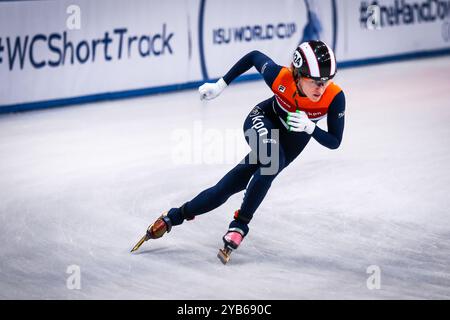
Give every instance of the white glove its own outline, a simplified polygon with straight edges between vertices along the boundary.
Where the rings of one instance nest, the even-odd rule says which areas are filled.
[[[304,111],[299,111],[295,112],[288,112],[287,121],[288,126],[289,124],[289,131],[301,132],[305,132],[311,135],[314,131],[316,124],[309,119],[307,115]]]
[[[215,83],[206,83],[199,87],[198,91],[199,91],[201,100],[210,100],[218,96],[227,86],[226,82],[221,78]]]

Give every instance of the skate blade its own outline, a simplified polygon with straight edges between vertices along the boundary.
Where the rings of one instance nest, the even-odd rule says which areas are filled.
[[[139,241],[132,249],[130,252],[134,252],[134,251],[138,250],[143,243],[148,240],[147,235],[144,235]]]
[[[224,265],[227,264],[230,259],[231,254],[231,250],[229,249],[219,249],[217,256],[221,261]]]

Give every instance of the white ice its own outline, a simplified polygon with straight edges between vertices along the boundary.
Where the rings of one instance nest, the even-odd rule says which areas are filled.
[[[445,57],[341,70],[335,80],[345,91],[347,98],[346,124],[343,143],[338,150],[328,150],[313,140],[300,157],[278,176],[250,225],[250,232],[227,266],[222,265],[216,255],[234,211],[241,205],[243,193],[234,195],[222,207],[175,228],[162,239],[146,242],[135,255],[128,252],[151,222],[163,211],[182,204],[219,180],[247,151],[241,131],[243,120],[254,105],[271,95],[263,81],[240,83],[228,87],[220,97],[207,103],[200,102],[196,90],[0,116],[0,295],[2,299],[381,299],[450,299],[450,293],[450,57]],[[68,268],[72,264],[80,267],[82,288],[73,290],[67,288]],[[207,160],[213,146],[222,146],[230,157],[217,164]],[[380,289],[368,289],[369,266],[379,266]],[[193,152],[191,160],[176,155],[181,151]],[[238,132],[237,139],[224,139],[229,132]]]

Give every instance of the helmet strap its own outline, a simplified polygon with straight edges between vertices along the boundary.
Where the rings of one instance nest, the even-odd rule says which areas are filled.
[[[298,71],[291,62],[291,66],[292,74],[293,78],[296,85],[297,91],[298,92],[300,96],[306,97],[306,93],[305,95],[302,89],[298,84],[301,77],[301,75]]]
[[[303,91],[300,85],[301,74],[300,76],[299,74],[295,80],[296,88],[297,88],[297,92],[298,92],[300,96],[306,97],[306,95]]]

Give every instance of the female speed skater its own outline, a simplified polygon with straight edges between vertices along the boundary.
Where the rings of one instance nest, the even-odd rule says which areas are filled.
[[[323,146],[332,149],[338,148],[341,143],[344,128],[345,98],[343,90],[331,81],[336,73],[336,61],[333,51],[322,41],[315,40],[301,43],[294,52],[292,62],[288,68],[277,64],[264,54],[258,51],[252,51],[240,59],[224,76],[214,83],[206,83],[199,87],[200,99],[210,100],[217,97],[232,81],[252,67],[256,68],[273,92],[273,96],[255,106],[244,121],[243,129],[246,140],[251,149],[244,159],[232,169],[215,185],[203,191],[180,207],[171,209],[160,216],[154,223],[149,226],[145,235],[131,251],[137,250],[147,239],[156,239],[171,231],[172,227],[219,207],[233,194],[246,190],[241,205],[235,213],[227,231],[223,237],[224,249],[220,249],[218,256],[224,264],[228,262],[232,250],[238,247],[249,231],[249,224],[254,214],[266,195],[275,177],[295,159],[304,149],[312,137]],[[328,132],[316,126],[316,122],[327,116]]]

